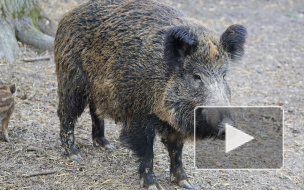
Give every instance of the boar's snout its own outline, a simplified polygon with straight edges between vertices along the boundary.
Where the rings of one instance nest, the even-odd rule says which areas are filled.
[[[228,124],[232,126],[234,126],[234,120],[229,108],[200,108],[196,110],[196,136],[201,139],[208,138],[212,137],[216,139],[225,140],[225,133],[226,125]]]
[[[219,131],[217,135],[217,139],[224,140],[225,140],[225,133],[226,127],[226,123],[221,123],[219,127]]]
[[[221,140],[225,140],[225,136],[226,128],[227,125],[235,126],[235,122],[233,120],[231,116],[228,118],[224,118],[222,122],[219,125],[218,131],[219,130],[216,138]]]

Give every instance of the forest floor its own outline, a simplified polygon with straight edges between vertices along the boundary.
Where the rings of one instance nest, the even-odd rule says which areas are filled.
[[[185,168],[191,181],[195,183],[197,189],[294,189],[304,189],[304,181],[304,62],[303,58],[304,46],[303,32],[304,28],[304,4],[302,0],[293,1],[289,0],[231,1],[194,0],[190,1],[176,0],[165,0],[166,3],[183,12],[188,16],[202,21],[207,27],[214,28],[219,36],[230,24],[239,23],[245,25],[248,31],[248,37],[245,56],[240,63],[231,66],[228,78],[232,92],[232,105],[237,106],[282,106],[284,110],[284,167],[279,170],[226,170],[212,171],[208,170],[198,171],[193,169],[193,142],[186,143],[183,154]],[[57,93],[57,84],[53,54],[50,61],[28,62],[22,62],[24,57],[34,57],[44,55],[49,53],[37,53],[30,47],[20,44],[23,53],[17,61],[13,63],[0,62],[0,81],[16,83],[17,87],[16,106],[9,125],[10,144],[0,140],[0,189],[139,189],[139,177],[137,171],[136,157],[130,155],[128,150],[121,145],[118,139],[121,127],[108,120],[106,127],[106,135],[109,141],[116,147],[116,151],[106,151],[99,147],[94,147],[91,138],[91,120],[87,109],[78,121],[75,132],[80,155],[85,161],[78,164],[66,164],[59,139],[59,121],[56,113],[58,100]],[[167,151],[158,139],[155,144],[155,173],[163,189],[181,189],[174,183],[169,183],[169,164]],[[78,4],[72,0],[62,1],[51,1],[40,0],[43,7],[57,22],[64,13]],[[35,171],[51,171],[51,174],[31,176]],[[39,148],[35,151],[31,151],[33,146]]]

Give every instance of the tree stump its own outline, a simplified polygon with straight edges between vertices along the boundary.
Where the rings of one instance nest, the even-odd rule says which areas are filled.
[[[9,62],[13,61],[18,57],[19,53],[19,47],[17,41],[20,41],[24,43],[35,47],[39,49],[53,51],[54,38],[57,26],[56,22],[49,18],[39,6],[38,0],[0,0],[0,59],[5,59]]]

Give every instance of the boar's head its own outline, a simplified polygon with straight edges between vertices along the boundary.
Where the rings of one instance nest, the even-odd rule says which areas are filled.
[[[214,32],[200,25],[189,25],[185,26],[177,26],[170,28],[167,32],[164,45],[164,58],[169,67],[168,72],[168,81],[165,89],[163,101],[163,111],[161,115],[161,119],[166,121],[177,130],[187,135],[192,136],[194,132],[193,128],[194,120],[194,110],[196,106],[229,106],[231,94],[230,89],[225,77],[229,67],[230,63],[235,61],[242,57],[244,53],[244,45],[247,33],[245,27],[241,25],[232,25],[222,34],[220,38],[215,37]],[[221,127],[225,119],[233,121],[225,111],[217,113],[212,113],[211,115],[216,115],[217,120],[212,122],[212,118],[208,112],[202,112],[202,115],[205,119],[204,125],[198,126],[202,129],[197,130],[198,133],[205,133],[196,135],[202,138],[216,134],[223,130]]]

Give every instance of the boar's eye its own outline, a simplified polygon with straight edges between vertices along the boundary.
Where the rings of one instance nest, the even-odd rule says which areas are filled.
[[[200,75],[196,74],[193,75],[194,80],[201,80],[201,79]]]

